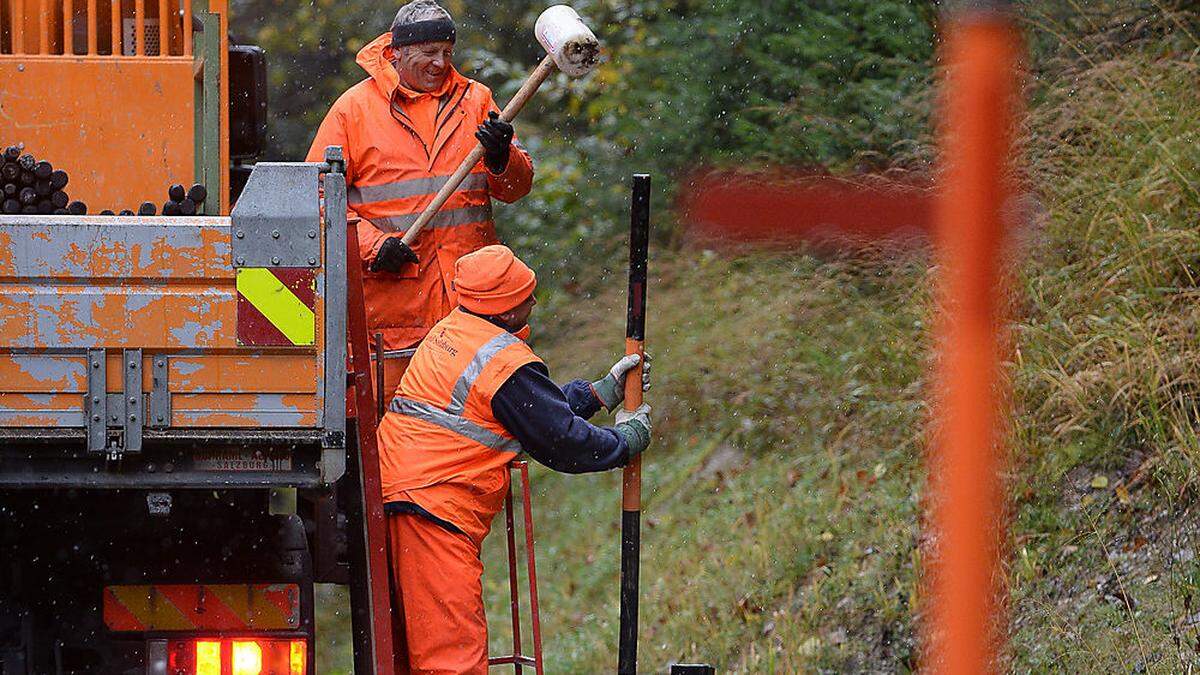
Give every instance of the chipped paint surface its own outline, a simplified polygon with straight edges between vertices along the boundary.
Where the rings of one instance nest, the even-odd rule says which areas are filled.
[[[9,216],[0,221],[0,278],[33,277],[67,279],[170,279],[231,278],[229,230],[229,219],[216,217],[145,217],[134,220],[109,217],[72,217],[69,225],[56,223],[49,217]]]
[[[85,359],[83,355],[75,356],[31,354],[8,354],[0,353],[0,392],[28,392],[61,391],[82,392],[86,390]]]
[[[0,345],[21,348],[215,348],[236,346],[235,325],[236,298],[230,285],[157,284],[81,285],[26,284],[0,284],[0,327]]]
[[[260,354],[253,356],[229,355],[193,357],[178,357],[171,360],[169,377],[172,391],[192,393],[315,393],[317,384],[317,366],[314,358],[298,358],[294,355]]]
[[[83,394],[37,394],[0,392],[0,426],[19,426],[64,427],[76,428],[84,426]]]
[[[0,218],[0,426],[43,427],[83,427],[83,398],[87,388],[86,349],[105,348],[106,391],[121,392],[125,381],[121,349],[143,349],[142,392],[153,389],[153,358],[165,356],[169,359],[168,386],[171,393],[172,427],[311,427],[320,424],[323,387],[324,275],[317,277],[317,340],[311,348],[240,348],[236,342],[236,299],[229,241],[228,217],[168,218],[72,217],[59,223],[52,217],[4,216]]]
[[[313,427],[317,422],[320,403],[316,396],[310,395],[218,394],[181,394],[173,397],[172,406],[172,425],[192,427]]]

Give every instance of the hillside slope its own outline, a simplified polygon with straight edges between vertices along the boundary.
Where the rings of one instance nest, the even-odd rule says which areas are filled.
[[[737,256],[656,250],[648,341],[655,355],[656,444],[648,455],[643,569],[642,660],[648,668],[692,657],[747,672],[902,670],[916,665],[916,618],[920,615],[922,457],[931,273],[924,255],[910,252],[886,259],[819,259],[799,253]],[[1194,343],[1200,238],[1194,223],[1200,201],[1196,41],[1182,23],[1146,27],[1118,49],[1104,33],[1035,74],[1027,136],[1026,183],[1040,205],[1022,233],[1013,310],[1012,518],[1008,567],[1011,589],[1010,666],[1016,670],[1177,672],[1197,663],[1200,615],[1193,520],[1198,446],[1194,430],[1200,355]],[[601,672],[615,663],[619,485],[617,476],[573,477],[537,473],[536,496],[547,647],[555,672]],[[538,344],[558,378],[598,374],[620,347],[623,288],[616,277],[602,292],[538,317],[551,333]],[[495,649],[505,642],[501,540],[497,537],[488,556]]]
[[[678,260],[651,263],[667,276],[651,281],[648,342],[654,351],[656,442],[645,465],[642,662],[648,667],[684,657],[711,659],[725,667],[789,671],[852,640],[863,642],[859,663],[906,662],[914,647],[907,621],[915,587],[921,409],[920,384],[925,273],[920,262],[874,266],[781,256],[726,261],[710,255],[686,253]],[[602,672],[615,666],[619,475],[576,477],[537,472],[535,497],[547,646],[557,672]],[[578,372],[594,378],[621,347],[624,314],[620,287],[585,305],[542,351],[559,379]],[[504,616],[502,540],[495,539],[488,558],[493,616]],[[495,621],[494,648],[504,645],[502,621]]]

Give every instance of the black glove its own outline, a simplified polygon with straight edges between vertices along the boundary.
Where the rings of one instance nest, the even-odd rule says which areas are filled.
[[[507,166],[514,132],[513,126],[509,123],[499,119],[499,114],[491,110],[488,114],[489,119],[480,124],[475,135],[485,150],[484,157],[485,166],[493,174],[501,174]]]
[[[397,236],[387,237],[369,267],[370,272],[379,272],[398,273],[405,263],[418,263],[419,259],[413,250]]]

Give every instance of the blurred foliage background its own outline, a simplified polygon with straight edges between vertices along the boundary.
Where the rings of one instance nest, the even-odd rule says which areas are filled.
[[[588,276],[603,279],[626,226],[628,176],[635,172],[650,172],[663,199],[672,199],[675,183],[706,164],[783,163],[820,168],[879,168],[926,127],[928,106],[923,104],[934,45],[935,5],[922,0],[772,0],[761,2],[666,0],[585,0],[573,4],[604,43],[604,61],[595,73],[577,82],[558,74],[542,90],[515,125],[537,163],[533,194],[510,207],[501,207],[497,220],[503,240],[532,258],[549,288],[577,287],[578,253],[599,264]],[[354,61],[357,50],[386,30],[399,3],[273,0],[234,0],[233,38],[263,47],[268,54],[271,112],[268,159],[294,159],[304,156],[315,130],[334,99],[366,75]],[[503,3],[451,0],[443,2],[459,25],[456,65],[461,72],[490,86],[503,106],[542,55],[532,31],[537,16],[548,3],[522,0]],[[656,230],[666,239],[672,231],[664,221]]]

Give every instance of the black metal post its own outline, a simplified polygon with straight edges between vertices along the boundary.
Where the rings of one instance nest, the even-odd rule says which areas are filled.
[[[624,468],[623,476],[620,612],[618,670],[619,675],[634,675],[637,671],[637,642],[640,548],[641,478],[641,457],[637,456]],[[632,184],[632,195],[626,349],[627,354],[642,354],[644,349],[649,222],[650,178],[649,174],[634,174]],[[627,410],[636,409],[642,402],[641,366],[627,375],[624,404]]]

